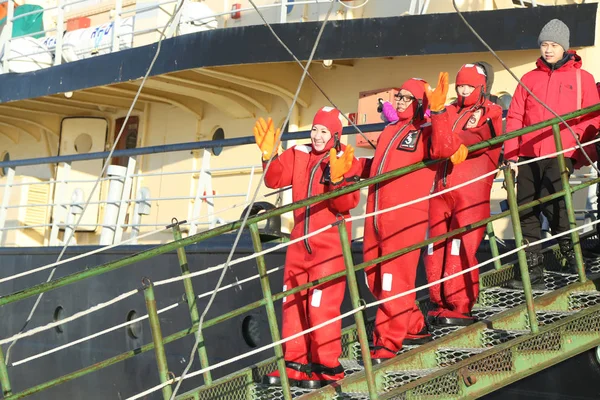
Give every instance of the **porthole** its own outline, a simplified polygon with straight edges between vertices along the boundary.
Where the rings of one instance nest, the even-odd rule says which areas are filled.
[[[128,336],[132,339],[137,339],[141,336],[142,330],[142,328],[141,321],[138,321],[131,324],[127,325],[127,332]],[[137,318],[138,318],[138,316],[135,310],[131,310],[127,315],[127,322],[129,322]]]
[[[53,322],[57,322],[63,319],[64,317],[64,310],[62,306],[58,306],[55,310],[53,316]],[[55,328],[56,332],[60,334],[61,333],[63,333],[63,329],[62,325],[57,325]]]
[[[510,106],[512,100],[512,96],[508,93],[503,93],[498,96],[498,105],[500,105],[504,111],[508,110]]]
[[[249,347],[255,348],[259,345],[260,341],[260,335],[259,324],[256,318],[252,315],[248,315],[243,319],[242,324],[242,335],[244,340]]]
[[[10,156],[9,152],[5,151],[2,155],[1,160],[2,162],[6,162],[10,161]],[[0,169],[0,176],[6,176],[8,172],[9,167],[4,167]]]
[[[81,154],[87,153],[91,151],[92,145],[92,138],[89,134],[85,133],[80,133],[76,138],[74,142],[74,149],[76,153]]]
[[[213,142],[215,140],[224,140],[225,138],[225,134],[223,129],[219,127],[214,132],[212,138]],[[211,150],[213,155],[215,156],[219,156],[223,149],[222,145],[217,147],[213,147]]]

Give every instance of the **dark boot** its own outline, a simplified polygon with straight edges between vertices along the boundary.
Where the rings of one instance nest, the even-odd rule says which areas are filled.
[[[427,319],[429,325],[433,327],[440,326],[468,326],[478,321],[475,317],[472,317],[470,313],[462,313],[455,311],[442,308],[437,309],[428,312]]]
[[[383,346],[370,346],[370,350],[371,360],[373,364],[379,364],[392,358],[395,357],[397,352],[391,349],[387,348]]]
[[[310,366],[306,364],[302,364],[294,362],[286,361],[286,371],[288,378],[290,386],[300,387],[302,386],[302,382],[307,381],[310,379],[308,374],[306,373],[310,371]],[[281,386],[281,380],[279,370],[275,370],[275,371],[263,377],[262,383],[266,385],[277,386]]]
[[[432,335],[428,332],[428,328],[426,326],[419,332],[414,334],[408,333],[403,341],[402,345],[421,345],[429,342],[433,340]]]
[[[574,274],[578,273],[577,263],[576,261],[575,252],[571,240],[564,240],[559,242],[559,246],[560,252],[564,260],[562,266],[563,264],[563,272]]]
[[[300,381],[300,387],[307,389],[318,389],[333,383],[344,378],[345,374],[343,366],[339,364],[334,367],[328,367],[321,364],[312,363],[311,368],[313,373],[309,375],[309,380]]]
[[[544,282],[543,278],[544,266],[543,267],[544,256],[542,253],[526,252],[526,256],[530,280],[532,287],[542,289],[544,288]],[[514,268],[515,278],[507,283],[508,288],[521,290],[524,288],[518,263],[515,263]]]

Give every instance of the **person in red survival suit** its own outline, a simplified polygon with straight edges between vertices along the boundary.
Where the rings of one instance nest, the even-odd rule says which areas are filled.
[[[431,127],[424,114],[427,107],[427,100],[425,96],[425,81],[418,79],[410,79],[402,85],[396,97],[395,122],[388,125],[380,134],[374,157],[365,165],[372,177],[428,159]],[[428,222],[428,200],[368,218],[365,222],[363,253],[366,262],[425,240]],[[381,304],[377,310],[371,355],[375,363],[394,357],[404,344],[419,344],[432,340],[426,329],[423,315],[415,303],[415,293]],[[435,172],[434,168],[424,168],[398,178],[369,187],[366,212],[372,213],[428,195],[431,188]],[[420,252],[418,249],[394,259],[368,267],[365,271],[369,288],[378,300],[385,299],[414,288]]]
[[[339,144],[342,131],[341,115],[338,110],[325,106],[315,114],[311,135],[312,145],[297,145],[286,150],[278,157],[276,153],[265,175],[265,185],[270,188],[280,188],[291,185],[294,202],[335,189],[359,179],[360,168],[352,147]],[[312,389],[324,386],[344,377],[344,371],[338,360],[341,354],[341,319],[284,344],[284,357],[291,385]],[[287,251],[284,272],[284,291],[345,269],[338,229],[333,227],[324,232],[290,245]],[[321,286],[300,292],[283,299],[282,337],[285,338],[339,316],[341,304],[345,293],[345,278],[339,278]],[[311,206],[295,210],[291,241],[338,221],[338,215],[349,217],[349,211],[358,205],[360,192],[356,191]],[[264,165],[273,154],[273,148],[280,134],[279,130],[275,132],[271,119],[266,122],[261,118],[256,124],[254,131],[256,141],[263,153]],[[277,385],[281,383],[279,370],[264,377],[263,383]]]
[[[502,109],[485,98],[486,78],[484,69],[476,64],[466,64],[458,71],[456,82],[457,101],[446,107],[444,105],[448,88],[448,73],[441,73],[436,91],[427,90],[427,94],[432,112],[432,156],[436,158],[451,158],[437,166],[433,193],[448,189],[494,170],[498,163],[501,146],[468,154],[467,146],[492,138],[502,133]],[[490,216],[490,193],[494,176],[490,176],[464,187],[430,199],[429,210],[430,237],[434,237],[481,220]],[[430,288],[430,300],[438,307],[428,313],[428,320],[433,325],[469,325],[476,321],[471,316],[471,310],[478,296],[479,286],[478,280],[479,276],[477,269]],[[478,264],[475,255],[484,234],[484,226],[433,244],[429,245],[425,262],[428,282],[433,282]]]

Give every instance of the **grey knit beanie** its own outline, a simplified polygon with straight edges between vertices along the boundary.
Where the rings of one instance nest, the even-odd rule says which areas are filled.
[[[539,35],[538,40],[538,45],[541,46],[542,42],[547,41],[553,42],[557,43],[562,46],[565,51],[569,50],[570,40],[570,31],[567,25],[558,19],[553,19],[546,24],[542,29]]]

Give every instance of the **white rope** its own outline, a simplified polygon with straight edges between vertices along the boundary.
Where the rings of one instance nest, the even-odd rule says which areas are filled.
[[[131,296],[139,292],[139,289],[134,289],[110,300],[104,303],[101,303],[86,310],[77,313],[71,316],[61,320],[23,332],[17,334],[5,339],[0,340],[0,345],[8,343],[14,340],[18,340],[22,338],[31,336],[38,333],[72,321],[89,314],[107,307]]]
[[[119,243],[105,246],[73,257],[49,264],[30,270],[19,273],[6,277],[0,279],[0,283],[2,283],[25,276],[45,270],[77,260],[85,257],[103,252],[131,242],[135,240],[139,240],[165,231],[171,228],[163,227],[164,228],[157,229],[135,237],[130,238]],[[222,209],[208,213],[181,223],[179,225],[187,225],[200,220],[237,208],[248,205],[248,200]],[[262,196],[263,198],[269,194]]]
[[[148,314],[140,317],[87,336],[39,354],[11,363],[12,366],[17,366],[59,351],[87,341],[127,326],[143,320],[148,319]],[[258,278],[261,276],[258,274],[247,278],[239,281],[239,282],[221,287],[218,291],[223,291]],[[157,311],[157,315],[175,308],[181,304],[179,303],[175,303]],[[267,275],[280,270],[284,268],[281,265],[280,267],[274,268],[267,271]],[[212,294],[214,292],[210,291],[196,297],[199,299],[206,297]],[[70,321],[60,320],[61,324]]]
[[[111,158],[122,135],[144,86],[160,53],[163,39],[168,28],[175,19],[180,16],[180,13],[186,0],[181,0],[170,17],[160,34],[155,53],[142,79],[138,89],[127,112],[120,130],[116,137],[104,164],[98,176],[82,209],[81,213],[73,225],[72,229],[65,242],[57,258],[57,262],[61,260],[75,234],[77,226],[81,223],[87,208],[92,199],[94,193],[98,187],[101,179],[107,170],[110,163]],[[44,292],[41,292],[37,297],[35,302],[28,315],[24,324],[21,329],[21,333],[26,329],[42,299]],[[8,348],[6,353],[5,362],[9,362],[12,348],[16,344],[15,340]],[[46,279],[46,283],[51,281],[57,269],[53,268]]]
[[[74,261],[92,255],[100,253],[130,242],[136,239],[141,239],[167,230],[167,228],[163,228],[132,238],[128,239],[117,244],[114,244],[99,248],[73,257],[49,264],[30,270],[19,273],[0,279],[0,283],[2,283],[35,273]]]
[[[498,259],[511,255],[530,246],[535,246],[581,229],[587,228],[600,223],[600,220],[595,221],[550,237],[546,238],[521,246],[502,255],[487,260],[472,267],[432,282],[388,298],[363,305],[322,323],[286,338],[232,358],[186,375],[184,379],[193,377],[223,366],[228,365],[263,351],[288,342],[318,329],[368,308],[374,307],[418,291],[444,282],[450,280],[486,265],[492,263]],[[155,386],[145,391],[130,397],[126,400],[136,400],[181,380],[181,377],[177,377]]]
[[[402,205],[404,207],[408,205],[434,197],[436,196],[434,195],[440,195],[450,191],[453,190],[463,187],[474,182],[482,179],[490,175],[491,174],[495,174],[500,170],[498,169],[497,169],[491,173],[489,173],[477,178],[470,181],[446,190],[444,191],[438,192],[433,195],[428,196],[419,200],[418,200],[410,202],[407,202],[411,204],[404,203],[406,204]],[[371,216],[372,216],[384,213],[393,210],[401,208],[403,207],[400,207],[396,206],[385,210],[381,210],[377,212],[358,217],[354,217],[350,219],[349,220],[349,221],[361,219]],[[320,233],[325,230],[329,229],[332,225],[325,228],[327,228],[328,229],[323,229],[312,233],[310,236],[306,235],[307,237],[314,236]],[[351,7],[346,5],[342,3],[343,5],[348,7],[351,8],[359,8],[367,4],[369,0],[366,0],[361,6],[357,7]],[[569,233],[574,230],[580,229],[582,228],[576,228],[572,230],[562,234],[556,235],[556,237],[561,236],[564,234]],[[67,241],[66,245],[61,253],[61,256],[64,252],[64,251],[68,245],[70,238]],[[534,162],[534,160],[528,160],[528,161],[520,163],[521,164],[528,164],[526,163]],[[254,254],[250,259],[256,258],[259,254]],[[599,222],[597,221],[594,222],[589,224],[586,224],[590,226],[595,224]],[[549,158],[551,157],[549,156],[543,156],[545,157],[540,157],[540,159]],[[226,265],[231,265],[230,260],[228,260],[228,262],[224,264]],[[564,150],[561,152],[554,153],[556,154],[563,153],[566,151]],[[367,306],[364,306],[357,309],[358,310],[362,309],[363,308]],[[569,129],[570,131],[570,127],[569,125],[565,123]],[[219,289],[215,290],[213,294],[217,292],[218,290]],[[38,303],[39,301],[41,297],[42,296],[38,297]],[[253,200],[254,202],[256,199],[256,195]],[[543,241],[538,242],[542,243],[546,240],[541,240]],[[190,377],[194,374],[191,374],[187,377]],[[468,271],[464,271],[461,273],[465,273]],[[450,277],[444,279],[448,279],[452,277],[451,275]],[[274,251],[274,248],[269,250]],[[183,277],[185,278],[190,277],[192,276],[186,276],[188,277]],[[159,49],[160,47],[160,40],[159,42]],[[550,241],[551,238],[546,239]],[[327,322],[331,324],[332,321]],[[578,147],[584,147],[582,146],[575,146]],[[314,328],[318,330],[318,327]],[[492,261],[488,261],[487,263],[491,262]],[[144,77],[144,81],[145,79],[147,77]],[[97,183],[96,181],[96,187],[97,185],[98,181]],[[293,243],[287,243],[289,244],[287,245],[291,244]],[[168,282],[163,281],[163,282],[168,283]],[[111,149],[111,153],[112,155],[112,151]],[[241,230],[240,228],[240,232],[241,234]],[[239,234],[238,232],[238,236],[239,238]],[[199,327],[200,331],[201,327]],[[506,256],[507,254],[503,255]],[[389,301],[389,299],[386,300]],[[175,382],[175,380],[172,381]],[[306,74],[306,69],[305,72]],[[110,154],[109,157],[110,159]],[[247,219],[247,214],[246,217]],[[36,304],[37,306],[37,301]],[[185,371],[184,374],[185,376]]]
[[[495,170],[466,182],[436,193],[392,207],[375,212],[355,217],[349,218],[348,221],[358,220],[377,215],[414,204],[463,187],[497,173],[499,169]],[[71,321],[122,300],[121,296],[129,297],[132,292],[129,292],[114,299],[106,303],[100,307],[96,306],[75,315],[64,320],[31,330],[0,341],[0,345],[21,337],[30,336],[34,334]],[[290,245],[319,234],[335,226],[331,224],[320,229],[308,234],[285,243],[283,243],[257,253],[231,261],[229,265],[235,265],[286,247]],[[155,282],[154,286],[158,286],[207,274],[215,271],[222,270],[226,264],[218,264],[220,265],[190,274]],[[203,294],[197,297],[202,298],[243,283],[259,278],[258,274],[235,284],[231,284]],[[544,156],[520,162],[516,165],[523,165],[531,163],[541,159],[549,158],[572,150],[580,146],[576,146]],[[586,146],[600,141],[600,138],[587,142],[581,146]],[[273,272],[282,268],[281,266],[268,272]],[[106,246],[106,249],[116,247],[117,245]],[[89,253],[92,254],[103,249],[99,249]],[[3,278],[0,283],[9,279]],[[80,255],[72,258],[82,258]],[[157,231],[163,231],[165,228]],[[19,277],[18,274],[13,277]],[[135,289],[133,293],[138,292]]]
[[[128,297],[138,291],[135,290],[115,298],[120,300],[105,303],[100,307],[96,306],[59,322],[53,323],[0,341],[0,345],[22,337],[29,336],[34,334],[71,321],[121,300],[122,296]],[[482,179],[488,176],[496,173],[499,169],[448,189],[408,202],[372,213],[359,216],[348,219],[348,221],[356,220],[385,213],[389,211],[404,207],[460,188]],[[258,257],[285,247],[321,233],[333,227],[333,223],[309,234],[264,250],[258,253],[254,253],[248,256],[239,258],[230,262],[230,266],[254,259]],[[211,268],[189,274],[155,282],[153,286],[158,286],[207,274],[216,271],[221,270],[225,267],[224,263]],[[196,297],[202,298],[243,283],[259,278],[259,273],[234,284],[231,284],[203,294]],[[487,261],[469,269],[468,272],[506,256],[512,254],[521,249],[528,246],[521,246],[521,247]],[[538,157],[541,159],[566,152],[574,148],[569,148],[562,151],[554,153],[548,156]],[[594,222],[569,231],[567,233],[595,224],[599,221]],[[413,290],[415,291],[432,286],[439,282],[435,282]],[[520,162],[518,165],[524,165],[535,161],[536,159]],[[584,146],[600,141],[600,138],[584,144]],[[282,266],[268,271],[270,273],[282,269]],[[453,275],[443,279],[450,279],[461,274]],[[91,338],[101,335],[95,333]],[[403,294],[404,295],[414,292],[410,291]],[[392,298],[402,297],[400,294]],[[566,233],[556,235],[556,237],[561,236]],[[544,240],[545,241],[550,240],[552,237]],[[381,304],[381,301],[374,303]]]
[[[249,352],[221,362],[200,370],[187,374],[183,379],[191,378],[212,370],[238,361],[243,359],[287,342],[288,341],[295,339],[329,324],[342,319],[348,316],[352,315],[358,311],[362,310],[364,306],[350,311],[332,319],[324,322],[316,326],[303,331],[286,338],[254,350]],[[133,400],[141,398],[162,388],[169,385],[182,380],[181,377],[177,377],[131,397],[130,397],[125,400]]]
[[[423,285],[419,287],[390,297],[383,300],[375,301],[367,304],[367,308],[376,306],[384,303],[416,292],[423,289],[429,288],[438,284],[480,268],[502,258],[509,256],[529,247],[535,246],[576,231],[584,229],[600,223],[600,219],[592,222],[546,238],[541,239],[537,241],[523,245],[500,255],[480,263],[474,266],[443,278],[437,281]],[[518,260],[517,262],[514,264],[518,264]]]
[[[444,190],[433,193],[423,197],[394,206],[374,212],[348,218],[346,221],[351,222],[382,214],[409,206],[453,191],[464,187],[495,174],[502,170],[499,168],[490,172]],[[229,267],[243,262],[252,260],[258,257],[287,247],[293,244],[315,236],[334,227],[334,222],[319,229],[289,241],[272,247],[250,255],[233,260],[229,264]],[[206,274],[214,271],[221,270],[225,267],[225,262],[214,267],[183,276],[179,276],[155,282],[155,286],[158,286],[183,280]],[[527,164],[570,151],[580,146],[564,149],[560,152],[556,152],[546,156],[541,156],[530,160],[529,159],[515,164],[519,166]],[[583,147],[594,143],[600,141],[600,138],[582,144]]]
[[[228,285],[220,287],[217,291],[218,292],[231,288],[235,286],[238,286],[243,283],[246,283],[255,279],[257,279],[261,277],[260,273],[255,275]],[[269,270],[265,273],[268,275],[272,273],[283,269],[284,267],[285,266],[281,266]],[[212,295],[214,291],[209,291],[196,297],[199,299]]]
[[[58,347],[12,363],[11,366],[17,366],[34,360],[59,351],[73,346],[75,345],[106,334],[135,323],[148,319],[148,314],[142,316],[118,325],[112,327],[88,336],[74,341]],[[176,303],[161,309],[157,311],[157,315],[175,308],[181,303]]]
[[[292,244],[299,242],[307,238],[314,236],[331,228],[334,225],[327,225],[309,234],[292,240],[291,240],[263,250],[257,253],[255,253],[230,261],[227,265],[232,266],[243,262],[252,260],[258,257],[287,247]],[[154,286],[159,286],[195,277],[219,270],[222,270],[228,263],[221,263],[216,266],[189,274],[166,279],[154,282]]]
[[[269,158],[265,166],[258,185],[253,195],[249,206],[247,212],[245,212],[233,244],[226,261],[225,266],[219,277],[213,294],[209,299],[205,308],[201,314],[196,335],[194,344],[190,353],[190,359],[182,373],[183,378],[187,374],[192,365],[195,358],[196,350],[199,345],[202,335],[203,321],[211,307],[216,296],[216,292],[220,287],[225,277],[225,274],[230,265],[234,253],[253,205],[257,200],[260,187],[264,181],[267,172],[274,158]],[[334,7],[334,3],[332,2],[323,21],[319,30],[310,54],[302,73],[286,117],[282,125],[282,130],[286,127],[290,120],[304,82],[325,28]],[[174,400],[181,384],[179,382],[173,390],[170,400]],[[276,138],[273,149],[278,149],[281,143],[282,135],[280,135]],[[261,12],[257,7],[253,0],[248,0],[260,15],[264,19]]]
[[[496,170],[459,185],[453,187],[424,197],[395,206],[365,215],[349,218],[348,221],[359,220],[367,217],[381,214],[419,202],[463,187],[486,177],[497,172],[499,169]],[[313,232],[285,243],[283,243],[253,254],[233,260],[229,264],[230,266],[254,259],[258,257],[283,248],[313,236],[315,236],[335,226],[331,224]],[[213,267],[193,273],[163,280],[155,282],[153,286],[158,286],[183,280],[207,274],[215,271],[222,270],[226,264],[224,263]],[[538,157],[537,159],[541,159],[566,152],[574,148],[569,148],[559,152],[554,153],[549,156]],[[222,288],[217,289],[206,293],[200,296],[205,297],[219,292]],[[516,164],[523,165],[536,161],[536,159],[531,159]],[[245,279],[241,282],[246,282],[261,277],[257,275]],[[600,140],[599,138],[583,144],[584,147]],[[227,288],[240,285],[239,283],[227,285]],[[0,345],[10,340],[10,338],[0,341]],[[90,313],[96,310],[89,309],[93,311],[85,312],[82,316]],[[281,269],[280,266],[272,271]],[[69,321],[61,321],[62,324]],[[34,332],[30,335],[37,333],[38,332]],[[44,330],[51,328],[45,328]]]

